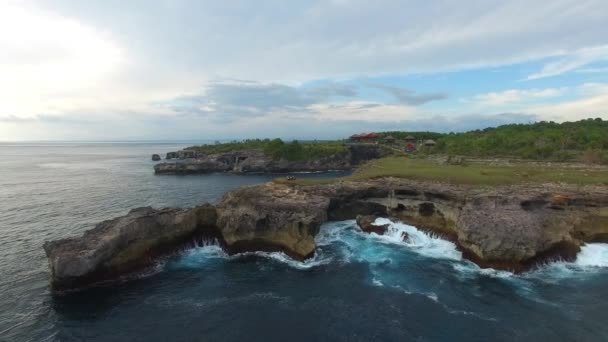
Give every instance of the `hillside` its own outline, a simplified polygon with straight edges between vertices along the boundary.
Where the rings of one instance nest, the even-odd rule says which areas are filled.
[[[378,133],[379,138],[390,135],[398,139],[411,134],[418,139],[435,139],[437,143],[435,147],[424,152],[454,155],[459,155],[479,157],[511,157],[538,160],[567,161],[579,161],[591,163],[608,163],[608,121],[597,118],[571,122],[558,123],[552,122],[539,122],[531,124],[512,124],[461,133],[440,134],[429,132],[388,132]]]

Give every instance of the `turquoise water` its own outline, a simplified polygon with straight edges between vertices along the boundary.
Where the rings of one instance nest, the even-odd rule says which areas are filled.
[[[298,263],[279,253],[251,253],[229,257],[212,241],[176,256],[160,260],[154,269],[113,284],[63,296],[53,296],[48,287],[48,267],[41,246],[44,241],[78,234],[102,220],[121,215],[138,206],[191,206],[216,201],[227,191],[243,185],[268,181],[272,176],[197,175],[193,176],[154,176],[149,155],[178,149],[188,144],[0,144],[0,306],[0,341],[242,341],[246,340],[295,341],[335,340],[340,341],[385,341],[508,340],[601,341],[607,339],[606,314],[608,307],[608,244],[592,244],[585,246],[575,263],[557,262],[523,275],[481,269],[463,259],[453,244],[423,233],[410,226],[392,222],[389,234],[382,236],[361,234],[352,221],[327,223],[317,237],[318,253],[310,260]],[[409,233],[410,241],[405,244],[400,238],[402,231]],[[320,177],[336,175],[310,175]]]

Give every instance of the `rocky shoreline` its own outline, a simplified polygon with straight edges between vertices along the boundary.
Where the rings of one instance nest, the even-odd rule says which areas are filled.
[[[367,161],[389,155],[393,152],[382,145],[364,144],[347,145],[346,152],[313,159],[299,160],[276,159],[258,150],[246,150],[206,155],[200,152],[187,150],[167,153],[166,161],[154,165],[155,174],[188,174],[222,172],[227,172],[240,174],[253,173],[278,173],[301,172],[313,172],[349,170]]]
[[[572,260],[585,242],[608,241],[608,189],[604,187],[580,187],[552,184],[540,186],[523,185],[485,188],[472,186],[442,184],[390,178],[356,182],[344,181],[331,184],[306,186],[291,184],[269,183],[243,188],[227,193],[217,205],[205,205],[191,209],[136,209],[123,217],[103,222],[80,237],[44,243],[44,247],[49,260],[54,288],[63,289],[114,277],[147,264],[156,256],[176,248],[193,237],[210,236],[218,238],[227,252],[232,254],[248,251],[282,251],[296,259],[305,259],[313,255],[316,247],[314,239],[322,224],[328,221],[355,219],[359,215],[372,215],[391,218],[437,234],[454,242],[466,258],[481,266],[520,272],[552,258]],[[374,219],[359,217],[358,222],[364,231],[381,233],[382,226],[370,226]]]

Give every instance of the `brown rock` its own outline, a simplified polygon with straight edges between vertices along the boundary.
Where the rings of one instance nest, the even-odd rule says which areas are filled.
[[[357,225],[359,226],[361,230],[367,233],[375,233],[379,235],[384,235],[388,229],[389,224],[379,225],[373,224],[377,218],[375,215],[358,215],[356,218]]]
[[[125,216],[101,222],[94,228],[87,231],[80,237],[44,242],[44,248],[50,265],[52,286],[57,289],[71,288],[114,277],[118,275],[148,264],[152,257],[168,252],[198,234],[214,233],[217,215],[214,207],[209,204],[191,209],[153,209],[149,207],[133,209]]]
[[[571,201],[570,197],[563,195],[554,195],[551,199],[551,204],[555,206],[562,206],[569,205],[567,204]]]

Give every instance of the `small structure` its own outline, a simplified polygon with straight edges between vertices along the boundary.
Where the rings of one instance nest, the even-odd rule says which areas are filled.
[[[404,140],[407,143],[414,143],[416,142],[416,138],[410,135],[409,135],[405,137]]]
[[[416,151],[416,147],[415,143],[407,143],[405,148],[405,152],[410,153],[414,152]]]
[[[160,161],[161,159],[160,155],[156,154],[153,154],[151,158],[153,162],[154,161]]]
[[[384,137],[384,142],[387,144],[393,144],[395,142],[395,138],[389,135],[389,136]]]
[[[433,147],[437,144],[436,143],[435,141],[431,139],[426,139],[428,140],[425,140],[423,144],[424,144],[425,147]]]

